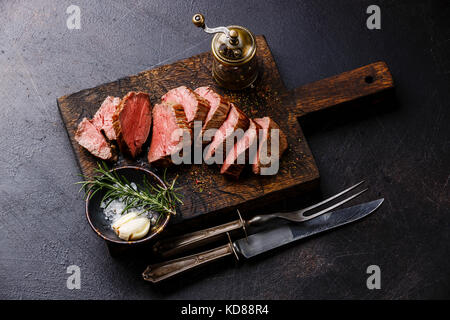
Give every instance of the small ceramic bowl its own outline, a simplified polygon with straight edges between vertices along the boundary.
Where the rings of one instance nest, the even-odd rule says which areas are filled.
[[[104,192],[98,191],[91,199],[89,195],[86,201],[86,216],[89,223],[93,230],[102,238],[108,242],[129,245],[147,242],[157,236],[162,231],[169,221],[171,215],[167,214],[161,219],[159,219],[158,225],[152,225],[148,233],[145,237],[138,240],[128,241],[119,238],[111,227],[111,221],[107,220],[100,205]],[[130,182],[134,182],[137,186],[142,185],[144,177],[147,177],[147,181],[153,184],[158,184],[166,188],[168,188],[161,179],[154,173],[144,168],[132,166],[123,166],[111,170],[117,172],[119,176],[123,176]]]

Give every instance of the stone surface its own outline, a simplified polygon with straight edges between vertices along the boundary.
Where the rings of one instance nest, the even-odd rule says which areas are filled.
[[[378,1],[382,14],[382,30],[368,30],[365,26],[367,1],[326,1],[279,3],[275,1],[220,2],[114,1],[107,2],[77,1],[81,9],[81,30],[68,30],[66,9],[71,2],[37,1],[0,1],[0,111],[0,298],[31,299],[57,298],[62,299],[223,298],[286,299],[328,298],[448,298],[450,283],[448,272],[450,264],[449,166],[450,162],[449,127],[450,30],[448,19],[450,8],[444,1]],[[266,37],[287,87],[291,88],[379,60],[388,62],[397,85],[395,108],[351,121],[325,120],[307,136],[321,174],[321,191],[324,197],[365,178],[370,189],[358,202],[384,197],[386,201],[379,211],[364,221],[292,246],[238,266],[226,261],[201,273],[194,273],[161,286],[153,286],[141,280],[142,261],[111,258],[105,245],[90,229],[84,216],[84,203],[76,185],[79,171],[56,105],[57,97],[209,50],[210,38],[192,25],[190,19],[195,12],[204,12],[210,25],[240,24]],[[366,289],[366,267],[373,264],[379,265],[382,273],[382,290]],[[66,268],[74,264],[81,267],[81,290],[68,290]],[[303,204],[301,199],[292,199],[276,205],[275,209],[297,208]]]

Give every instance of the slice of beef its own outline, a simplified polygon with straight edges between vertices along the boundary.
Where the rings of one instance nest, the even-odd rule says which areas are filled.
[[[92,154],[97,157],[104,160],[109,160],[113,159],[114,155],[113,150],[100,130],[93,124],[91,120],[84,118],[79,124],[75,135],[75,139],[80,145],[86,149]]]
[[[204,122],[210,109],[209,102],[190,89],[184,86],[179,87],[169,91],[161,98],[162,102],[176,104],[180,104],[183,106],[189,126],[192,128],[194,121],[200,121]]]
[[[261,128],[260,125],[251,120],[250,121],[250,125],[242,138],[234,145],[234,149],[228,153],[224,163],[221,168],[220,173],[226,175],[235,179],[238,179],[244,167],[249,161],[249,159],[253,158],[256,153],[258,149],[258,132]]]
[[[121,101],[113,116],[113,125],[120,150],[123,154],[130,156],[134,158],[141,152],[142,146],[146,141],[150,132],[152,120],[152,108],[148,94],[141,92],[129,92]]]
[[[216,159],[220,159],[224,160],[226,156],[226,145],[227,139],[229,139],[237,129],[247,130],[250,123],[248,117],[237,107],[231,102],[231,108],[226,120],[220,127],[215,134],[211,143],[207,148],[205,154],[204,160],[208,161],[216,154]]]
[[[162,166],[167,166],[172,163],[171,156],[176,153],[181,153],[182,147],[184,143],[190,144],[192,133],[187,121],[183,106],[180,104],[172,104],[162,103],[154,106],[153,111],[153,125],[152,138],[148,156],[149,163]],[[189,136],[188,141],[182,141],[187,133]]]
[[[270,157],[276,158],[279,160],[282,154],[284,153],[288,146],[287,139],[285,135],[276,122],[269,117],[265,117],[263,118],[258,118],[253,120],[261,126],[259,146],[258,147],[258,151],[254,158],[252,166],[252,171],[256,174],[261,174],[261,167],[271,167]],[[274,146],[276,154],[272,154],[272,144],[277,142],[273,142],[271,138],[271,130],[274,129],[279,130],[279,141],[277,145],[279,147]],[[266,160],[261,163],[262,158]]]
[[[104,101],[94,116],[92,122],[99,130],[103,130],[106,136],[110,140],[116,140],[116,136],[113,125],[113,116],[116,110],[120,103],[120,98],[116,97],[108,96]]]
[[[230,109],[230,103],[228,99],[222,96],[217,93],[210,87],[206,86],[207,87],[199,87],[193,91],[208,101],[210,105],[210,109],[204,122],[202,130],[202,136],[208,129],[219,129],[220,127],[226,119]],[[206,140],[205,143],[209,143]]]

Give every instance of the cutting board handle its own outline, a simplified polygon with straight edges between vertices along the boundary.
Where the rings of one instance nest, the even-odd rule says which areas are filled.
[[[314,112],[326,109],[354,101],[358,99],[374,95],[394,88],[394,82],[386,62],[376,62],[371,64],[321,80],[299,87],[293,90],[294,99],[295,103],[293,112],[295,116],[299,117]]]

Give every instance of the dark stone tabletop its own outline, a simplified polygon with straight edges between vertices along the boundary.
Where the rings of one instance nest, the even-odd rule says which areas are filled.
[[[366,28],[367,8],[373,1],[118,1],[42,1],[0,1],[0,298],[19,299],[130,299],[189,298],[234,299],[385,298],[448,298],[450,293],[450,212],[449,208],[450,140],[450,22],[450,3],[446,1],[376,1],[381,9],[381,31]],[[238,265],[225,261],[213,268],[179,278],[166,285],[154,286],[141,280],[144,265],[139,260],[111,258],[104,243],[89,227],[86,221],[82,194],[78,193],[79,170],[56,104],[57,97],[91,87],[209,50],[211,38],[194,27],[190,20],[195,12],[203,12],[211,26],[238,24],[266,37],[287,87],[292,88],[377,61],[386,61],[395,79],[396,91],[388,112],[374,112],[369,116],[346,121],[327,119],[306,135],[321,174],[320,194],[325,197],[365,178],[369,190],[356,203],[384,197],[386,201],[375,214],[360,222]],[[68,30],[66,9],[73,3],[81,8],[81,30]],[[377,264],[381,270],[381,290],[368,290],[366,268]],[[69,265],[78,265],[81,271],[81,289],[69,290],[66,285]],[[274,209],[299,208],[303,199],[291,199],[275,205]]]

